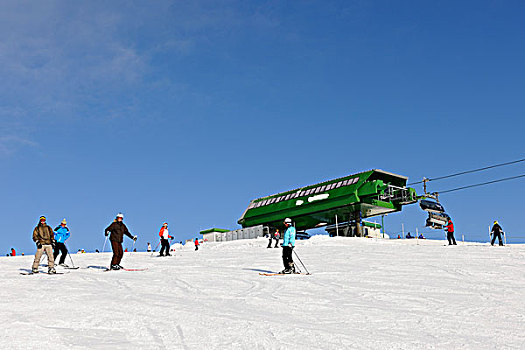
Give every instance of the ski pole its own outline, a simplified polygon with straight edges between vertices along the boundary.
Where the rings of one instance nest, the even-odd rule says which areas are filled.
[[[152,257],[157,249],[161,243],[160,240],[159,242],[155,248],[154,250],[153,248],[153,250],[150,257]]]
[[[69,249],[65,243],[64,241],[64,244],[67,250],[68,255],[70,258],[73,268],[75,268],[75,265],[69,251]]]
[[[105,239],[105,241],[102,249],[102,253],[104,253],[105,247],[109,236],[107,235]]]
[[[132,249],[131,247],[130,256],[132,252],[133,252],[135,244],[135,242],[137,241],[133,240]]]
[[[308,275],[310,275],[310,274],[306,267],[299,257],[295,250],[293,250],[297,258],[300,262],[301,264],[304,268]]]

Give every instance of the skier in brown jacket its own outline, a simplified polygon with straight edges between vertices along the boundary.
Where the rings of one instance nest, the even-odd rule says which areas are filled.
[[[48,258],[48,274],[56,274],[54,266],[54,261],[53,248],[55,243],[54,236],[54,232],[51,227],[47,225],[45,216],[41,216],[38,224],[35,228],[33,232],[33,240],[36,244],[37,250],[33,264],[32,269],[32,273],[39,273],[38,267],[40,263],[40,260],[44,252],[45,252]]]
[[[124,234],[135,241],[137,240],[137,236],[132,236],[129,232],[127,227],[123,222],[123,214],[119,213],[116,217],[116,221],[106,228],[105,235],[109,237],[113,251],[113,255],[110,268],[112,270],[119,270],[123,267],[119,265],[123,256],[123,251],[122,246],[123,238]]]

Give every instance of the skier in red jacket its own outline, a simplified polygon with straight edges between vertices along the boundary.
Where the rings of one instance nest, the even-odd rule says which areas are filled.
[[[161,248],[159,257],[160,256],[171,256],[170,251],[170,246],[169,239],[173,239],[175,237],[170,236],[169,233],[168,227],[168,223],[165,222],[161,228],[159,234],[161,242],[162,247]]]
[[[197,251],[199,247],[199,241],[197,237],[195,240],[195,250]]]
[[[11,248],[11,256],[16,256],[16,252],[14,248]],[[500,241],[501,243],[501,240]]]
[[[447,234],[447,238],[450,246],[451,245],[457,245],[456,242],[454,235],[454,226],[451,219],[449,218],[448,217],[448,222],[446,228]]]

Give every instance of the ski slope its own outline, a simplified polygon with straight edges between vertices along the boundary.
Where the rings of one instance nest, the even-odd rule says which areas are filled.
[[[310,349],[523,349],[525,345],[525,245],[491,247],[485,244],[466,243],[448,248],[443,241],[385,240],[315,236],[308,241],[299,241],[296,250],[313,275],[260,276],[259,272],[281,270],[281,249],[266,249],[267,239],[205,244],[196,252],[190,247],[177,251],[174,257],[157,258],[147,253],[126,253],[122,265],[130,268],[147,267],[147,271],[135,272],[121,271],[103,272],[100,268],[109,264],[110,254],[73,254],[74,263],[82,268],[54,276],[42,274],[27,276],[20,275],[21,269],[30,269],[33,257],[1,257],[0,262],[3,272],[0,279],[0,345],[3,349]]]

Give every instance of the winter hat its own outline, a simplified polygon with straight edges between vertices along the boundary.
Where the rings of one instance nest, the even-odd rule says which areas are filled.
[[[41,220],[46,221],[46,217],[45,216],[41,216],[39,219],[39,221],[43,221]]]
[[[66,219],[65,218],[61,221],[61,225],[62,224],[66,225],[67,223]]]

